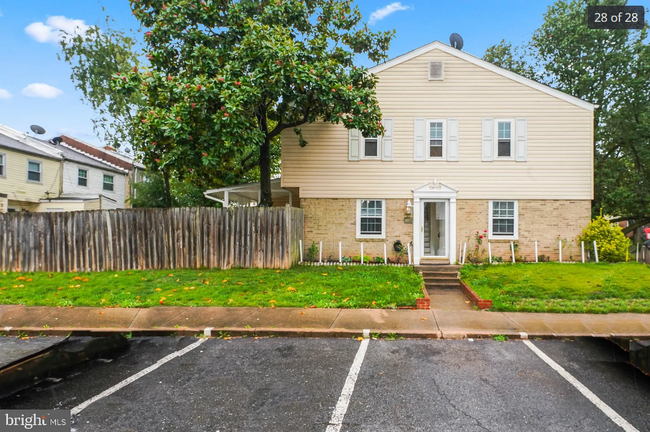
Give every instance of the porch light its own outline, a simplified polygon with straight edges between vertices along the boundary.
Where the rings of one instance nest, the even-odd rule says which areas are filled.
[[[410,215],[411,214],[412,214],[413,209],[413,205],[410,200],[408,200],[406,206],[406,213]]]

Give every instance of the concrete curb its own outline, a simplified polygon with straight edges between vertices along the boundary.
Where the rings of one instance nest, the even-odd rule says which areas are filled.
[[[511,340],[540,339],[561,339],[582,337],[617,338],[649,340],[650,335],[646,334],[590,333],[535,333],[492,331],[474,331],[466,332],[454,330],[450,331],[377,330],[370,329],[370,333],[377,333],[384,337],[391,334],[408,339],[445,339],[449,340],[468,339],[490,339],[495,336],[504,336]],[[41,335],[50,336],[84,336],[103,337],[115,334],[129,334],[133,337],[156,336],[204,336],[204,328],[177,328],[171,327],[147,329],[143,328],[83,328],[61,329],[46,329],[30,327],[14,328],[7,332],[7,336],[16,336],[20,335],[35,336]],[[235,337],[280,337],[303,338],[313,337],[318,338],[355,338],[363,335],[363,329],[321,329],[299,328],[279,328],[265,327],[255,328],[233,327],[225,327],[210,329],[210,338]]]

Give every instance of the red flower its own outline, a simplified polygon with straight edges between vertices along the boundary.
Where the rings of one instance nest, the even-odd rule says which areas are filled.
[[[199,84],[198,86],[197,84],[197,90],[201,90],[202,88],[203,87]]]
[[[224,80],[223,76],[222,78],[221,76],[219,79],[220,82],[223,82]]]
[[[224,113],[224,115],[225,117],[229,117],[229,113],[225,112],[227,113]]]
[[[280,60],[278,60],[277,63],[279,65],[281,65],[282,64]]]
[[[206,157],[209,155],[205,152],[204,152],[201,154],[205,157]]]
[[[148,53],[147,57],[149,60],[153,60],[153,56],[149,54]]]
[[[352,90],[352,86],[350,86],[352,85],[348,86],[348,90]]]
[[[171,75],[167,77],[168,81],[171,81],[173,78]]]
[[[195,102],[194,104],[193,102],[191,105],[192,108],[195,108],[196,106]]]
[[[160,159],[155,159],[156,162],[160,162]]]
[[[335,92],[335,89],[332,89],[332,92]]]
[[[479,238],[482,239],[483,237],[483,235],[480,235]]]
[[[221,108],[222,111],[225,111],[225,107],[223,105]]]
[[[167,8],[165,4],[162,5],[164,6],[162,6],[165,11]]]
[[[179,121],[180,123],[181,119],[180,117],[176,117],[177,121]]]
[[[146,119],[142,119],[142,123],[147,123],[147,120]]]
[[[367,113],[367,109],[364,109],[363,112],[366,113]]]
[[[153,142],[152,145],[154,146],[158,143],[155,142]]]
[[[361,101],[358,102],[359,105],[363,105],[363,102]]]
[[[138,72],[138,68],[136,67],[134,67],[133,70],[133,72],[137,73]]]
[[[236,80],[235,85],[240,86],[241,84],[238,80],[237,82]]]
[[[145,34],[145,36],[151,36],[152,34],[152,32],[151,31],[147,31]]]
[[[487,230],[484,230],[484,233],[487,233]]]
[[[310,73],[314,74],[312,73],[314,73],[313,69],[310,69]]]

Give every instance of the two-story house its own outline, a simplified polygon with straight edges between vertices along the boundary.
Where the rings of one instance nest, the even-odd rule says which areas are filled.
[[[122,208],[126,207],[127,181],[128,171],[115,165],[61,144],[61,139],[45,141],[23,133],[0,124],[0,193],[0,211],[73,211]]]
[[[304,212],[304,232],[305,246],[323,241],[323,256],[338,256],[338,243],[342,241],[343,255],[359,255],[361,241],[368,256],[383,256],[384,243],[392,253],[393,242],[411,243],[414,263],[457,261],[466,242],[469,254],[475,247],[474,237],[478,233],[491,243],[493,255],[509,259],[513,245],[518,248],[517,253],[534,261],[535,240],[538,244],[538,255],[558,256],[558,239],[572,241],[589,221],[593,187],[593,105],[484,61],[472,55],[437,41],[369,69],[378,77],[377,93],[386,133],[380,137],[364,137],[357,131],[329,123],[318,123],[302,126],[303,136],[310,143],[303,149],[292,131],[283,131],[281,188],[297,195]]]

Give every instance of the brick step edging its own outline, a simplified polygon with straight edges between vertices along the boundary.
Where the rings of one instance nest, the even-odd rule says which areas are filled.
[[[488,309],[492,307],[492,300],[488,299],[483,299],[479,297],[477,293],[470,288],[464,281],[460,280],[459,282],[461,288],[467,297],[473,305],[478,307],[478,309]]]

